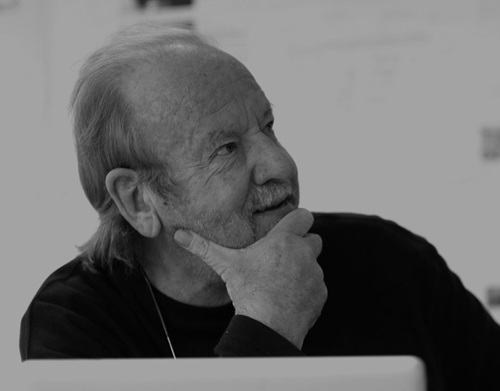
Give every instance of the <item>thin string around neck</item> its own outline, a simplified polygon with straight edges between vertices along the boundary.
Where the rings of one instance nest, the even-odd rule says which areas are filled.
[[[171,340],[169,336],[168,331],[166,326],[158,304],[155,296],[150,282],[144,270],[141,268],[142,273],[147,285],[155,306],[156,310],[161,322],[165,336],[167,340],[173,359],[177,359]]]

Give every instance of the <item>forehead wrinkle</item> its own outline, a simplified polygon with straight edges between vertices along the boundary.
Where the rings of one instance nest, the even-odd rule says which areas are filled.
[[[225,87],[247,77],[245,76],[233,80],[227,83],[219,84],[214,88],[209,89],[201,88],[199,84],[185,91],[174,112],[175,117],[184,119],[184,124],[192,123],[186,131],[188,135],[186,139],[189,146],[192,147],[195,142],[203,122],[210,117],[216,115],[226,109],[235,99],[225,99],[225,101],[221,106],[218,96],[223,95],[226,91]]]
[[[200,92],[193,94],[191,107],[192,113],[198,113],[201,119],[216,114],[234,101],[241,98],[242,94],[236,94],[232,91],[229,97],[224,97],[227,93],[229,89],[227,87],[246,79],[250,79],[255,85],[250,88],[254,91],[260,89],[253,78],[254,77],[242,76],[244,77],[237,78],[225,83],[220,83],[209,89],[203,89],[197,88]],[[221,106],[221,96],[223,96],[223,104]]]
[[[225,137],[233,136],[239,134],[239,132],[231,129],[234,127],[234,121],[228,119],[226,122],[216,128],[210,129],[206,135],[206,136],[201,135],[202,139],[211,141],[216,140],[222,136],[227,136]],[[264,108],[255,107],[250,110],[244,110],[246,129],[251,122],[249,116],[251,111],[257,118],[259,123],[260,118],[264,119],[270,116],[273,116],[272,104],[266,98],[265,103],[260,107]],[[199,119],[198,123],[203,119],[216,114],[220,112],[230,104],[233,102],[228,102],[214,112],[203,116]],[[196,129],[193,129],[193,133],[191,135],[191,139],[195,135],[193,134]],[[205,145],[207,144],[202,142],[201,145]]]
[[[134,110],[148,132],[148,138],[152,137],[157,149],[163,151],[162,155],[181,145],[188,146],[182,150],[197,153],[198,146],[203,146],[206,139],[201,131],[204,121],[211,115],[220,114],[229,104],[245,96],[238,91],[255,91],[260,89],[254,78],[242,64],[227,55],[210,50],[206,52],[203,50],[197,53],[191,52],[180,58],[171,58],[166,67],[163,61],[154,62],[138,68],[136,74],[129,78],[129,87],[138,90],[139,94],[135,94]],[[225,120],[224,115],[219,115],[222,119],[218,119],[219,130]],[[235,84],[241,84],[244,89],[231,87]],[[244,112],[248,123],[248,110]],[[213,139],[214,134],[213,130],[209,136]],[[228,127],[227,122],[223,126]]]
[[[150,106],[146,101],[141,102],[141,108],[135,110],[140,128],[144,129],[144,137],[148,138],[153,145],[153,148],[164,158],[176,150],[192,151],[193,137],[201,119],[191,115],[185,109],[185,103],[189,101],[189,93],[182,94],[182,97],[176,100],[174,95],[170,97],[162,91],[149,95],[148,100],[154,102]],[[186,144],[189,148],[183,148]]]

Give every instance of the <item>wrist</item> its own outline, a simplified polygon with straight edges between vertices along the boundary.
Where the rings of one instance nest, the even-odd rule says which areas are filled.
[[[283,316],[276,316],[275,311],[271,312],[250,310],[246,308],[236,308],[235,315],[243,315],[261,323],[282,336],[300,350],[301,349],[308,330],[302,331],[299,322],[284,318]]]

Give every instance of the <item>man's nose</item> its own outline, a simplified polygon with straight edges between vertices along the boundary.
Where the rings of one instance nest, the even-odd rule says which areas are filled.
[[[256,185],[263,185],[270,180],[276,180],[288,182],[297,175],[297,168],[292,158],[283,146],[278,142],[261,133],[256,144],[254,144],[252,153],[253,173],[253,178]]]

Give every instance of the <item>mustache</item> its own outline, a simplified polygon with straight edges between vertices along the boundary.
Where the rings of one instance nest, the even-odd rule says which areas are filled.
[[[272,206],[279,204],[287,198],[293,196],[293,190],[291,184],[279,182],[272,182],[263,186],[255,187],[253,192],[251,194],[247,208],[250,213],[260,210],[264,210]]]

